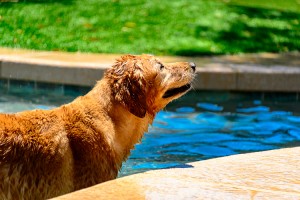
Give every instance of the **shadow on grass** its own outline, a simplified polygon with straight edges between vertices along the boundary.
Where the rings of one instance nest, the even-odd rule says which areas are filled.
[[[275,52],[300,51],[300,13],[274,10],[259,8],[252,8],[241,6],[232,6],[229,11],[240,15],[235,21],[228,22],[230,28],[226,30],[215,30],[211,27],[198,25],[195,29],[195,37],[200,38],[207,37],[215,43],[221,48],[221,52],[236,53],[243,52],[248,53],[257,52],[257,48],[262,52]],[[190,56],[216,54],[216,53],[203,49],[191,48],[189,49],[185,49],[174,52],[178,55]],[[277,23],[280,21],[281,25]]]

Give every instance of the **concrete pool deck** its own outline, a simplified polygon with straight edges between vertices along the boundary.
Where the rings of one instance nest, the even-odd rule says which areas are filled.
[[[57,199],[166,199],[300,199],[300,147],[230,156],[181,165],[176,168],[151,171],[121,178],[101,184],[56,198]],[[198,74],[193,88],[201,90],[213,90],[279,92],[300,92],[300,53],[275,54],[267,53],[260,54],[250,54],[235,56],[198,57],[161,57],[163,61],[169,62],[180,61],[196,61]],[[70,85],[91,86],[102,76],[105,69],[110,66],[119,55],[48,52],[0,48],[0,78],[7,81],[14,80],[31,81]]]
[[[177,168],[151,171],[133,175],[106,182],[95,186],[62,196],[55,198],[57,200],[75,200],[116,199],[114,200],[125,199],[131,200],[142,199],[157,200],[162,199],[179,200],[202,199],[218,200],[222,199],[235,200],[250,199],[248,200],[258,199],[287,200],[300,199],[300,155],[299,157],[300,146],[295,148],[267,151],[263,152],[237,155],[197,162],[187,164]]]

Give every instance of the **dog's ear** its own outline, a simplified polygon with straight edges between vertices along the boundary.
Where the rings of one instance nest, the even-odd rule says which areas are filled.
[[[143,118],[146,114],[147,109],[146,96],[146,82],[144,78],[143,73],[141,66],[140,60],[136,59],[136,56],[130,55],[126,55],[117,60],[117,62],[113,65],[111,69],[107,70],[105,76],[110,79],[111,89],[115,99],[119,102],[133,114],[138,117]]]

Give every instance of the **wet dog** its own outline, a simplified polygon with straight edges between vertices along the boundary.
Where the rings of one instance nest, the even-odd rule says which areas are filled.
[[[126,55],[117,60],[113,66],[107,70],[104,76],[89,93],[76,99],[72,102],[52,110],[38,110],[28,111],[12,114],[0,114],[0,199],[45,199],[64,194],[116,178],[123,161],[129,156],[130,151],[148,129],[148,125],[152,123],[157,112],[163,108],[171,101],[185,94],[191,87],[191,83],[195,75],[195,63],[180,62],[169,64],[164,64],[154,57],[149,55],[134,56]]]

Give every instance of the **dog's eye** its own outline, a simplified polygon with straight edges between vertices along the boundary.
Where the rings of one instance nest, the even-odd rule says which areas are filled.
[[[160,62],[159,64],[160,66],[159,65],[161,71],[162,70],[164,69],[164,64],[163,66]]]

